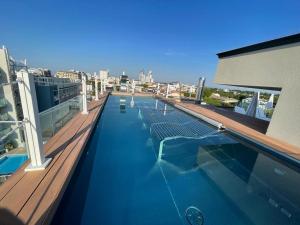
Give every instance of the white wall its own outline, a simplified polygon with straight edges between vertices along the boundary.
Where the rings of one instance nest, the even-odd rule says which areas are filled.
[[[271,121],[267,133],[267,135],[274,137],[300,147],[300,42],[288,45],[277,47],[221,58],[219,61],[215,78],[215,82],[219,84],[243,86],[248,86],[256,88],[264,88],[280,90],[281,88],[281,93]]]

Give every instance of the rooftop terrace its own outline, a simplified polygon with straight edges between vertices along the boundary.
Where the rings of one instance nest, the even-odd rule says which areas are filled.
[[[82,153],[88,141],[97,120],[107,99],[107,95],[103,95],[99,101],[89,102],[89,115],[78,114],[71,120],[45,144],[45,154],[53,159],[50,164],[45,170],[32,172],[25,172],[24,169],[28,163],[26,163],[0,187],[0,224],[49,224],[57,208],[71,178]],[[299,149],[295,147],[265,135],[268,126],[268,122],[255,119],[246,116],[212,107],[196,105],[192,103],[182,102],[176,102],[170,99],[161,99],[188,113],[211,119],[220,123],[229,130],[239,133],[266,145],[290,155],[296,158],[300,158]]]

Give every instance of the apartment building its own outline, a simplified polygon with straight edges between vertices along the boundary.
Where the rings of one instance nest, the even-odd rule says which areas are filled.
[[[19,121],[23,119],[23,116],[21,104],[17,82],[12,84],[12,82],[16,81],[16,72],[22,68],[26,67],[26,65],[22,63],[18,63],[10,57],[7,49],[4,47],[0,49],[0,111],[0,121]],[[16,130],[18,131],[14,132],[8,137],[0,143],[0,154],[3,149],[6,143],[11,142],[16,146],[20,144],[21,140],[21,130]],[[17,124],[8,124],[0,123],[0,138],[2,137],[11,131],[16,128]]]
[[[39,112],[41,112],[70,99],[80,94],[81,87],[81,83],[77,80],[73,80],[68,78],[46,77],[40,77],[36,76],[34,79],[36,88],[37,97]]]

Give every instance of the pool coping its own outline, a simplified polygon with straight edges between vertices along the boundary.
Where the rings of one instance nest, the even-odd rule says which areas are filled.
[[[7,180],[0,187],[0,223],[5,225],[8,221],[11,224],[50,224],[53,217],[64,193],[69,183],[79,161],[82,153],[102,112],[109,95],[106,94],[101,97],[100,101],[93,101],[89,103],[89,115],[84,115],[79,113],[73,118],[44,145],[46,155],[51,156],[52,160],[48,167],[44,171],[25,172],[24,169],[28,163],[28,161]]]

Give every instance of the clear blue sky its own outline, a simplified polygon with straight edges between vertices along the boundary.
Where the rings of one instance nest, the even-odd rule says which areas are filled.
[[[133,77],[137,77],[138,72],[142,69],[153,70],[154,78],[160,81],[172,81],[179,80],[191,83],[195,82],[200,75],[206,76],[210,85],[216,69],[217,61],[216,53],[275,38],[300,32],[300,0],[294,0],[253,0],[249,1],[183,0],[113,0],[101,1],[27,0],[7,0],[1,2],[1,8],[0,19],[1,23],[0,44],[6,46],[14,58],[19,59],[27,58],[30,66],[37,67],[47,67],[54,71],[72,68],[89,72],[97,71],[103,68],[108,68],[112,74],[119,74],[124,70]]]

